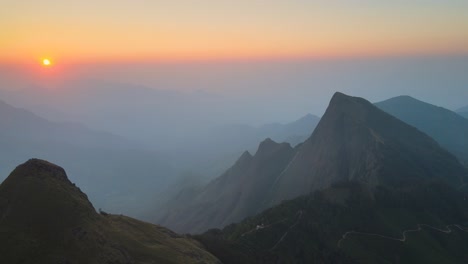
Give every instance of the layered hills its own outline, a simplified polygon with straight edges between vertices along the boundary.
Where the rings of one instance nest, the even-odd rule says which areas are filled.
[[[161,227],[143,222],[121,215],[112,215],[102,212],[98,214],[83,192],[71,182],[62,168],[42,160],[33,159],[17,167],[0,186],[0,252],[2,263],[220,263],[217,259],[205,250],[198,242]]]
[[[54,162],[67,168],[70,178],[81,186],[87,193],[92,201],[99,207],[118,212],[123,212],[134,215],[138,215],[145,202],[156,198],[154,194],[162,189],[176,173],[165,157],[154,151],[148,150],[125,138],[110,133],[92,130],[80,124],[53,122],[43,118],[27,110],[14,107],[0,100],[0,181],[18,164],[31,157],[36,157]],[[132,184],[127,183],[131,180]]]
[[[443,147],[455,155],[463,164],[468,164],[468,119],[462,117],[458,114],[447,109],[423,102],[409,96],[400,96],[374,104],[379,108],[407,123],[415,127],[433,138]]]
[[[194,192],[188,193],[180,192],[166,208],[162,218],[154,220],[163,225],[168,225],[173,229],[182,232],[201,232],[211,227],[220,227],[241,220],[247,216],[259,213],[269,205],[269,196],[275,180],[285,168],[297,150],[286,143],[277,143],[269,139],[267,139],[260,144],[257,152],[252,156],[249,152],[245,151],[235,164],[222,175],[209,183],[204,187]]]
[[[468,111],[464,112],[458,112],[458,114],[468,119]]]
[[[426,134],[379,109],[364,99],[336,93],[331,100],[329,106],[312,135],[303,143],[293,148],[284,143],[278,144],[269,139],[262,142],[254,156],[244,153],[237,163],[225,173],[200,190],[189,195],[181,195],[182,199],[171,207],[158,222],[182,232],[198,232],[214,227],[221,227],[257,213],[265,209],[290,199],[329,187],[333,184],[341,182],[358,182],[372,189],[382,185],[391,188],[400,188],[427,180],[437,180],[455,188],[464,186],[467,172],[457,159]]]
[[[344,181],[357,181],[365,183],[371,186],[386,185],[399,185],[407,182],[430,178],[439,178],[454,186],[459,186],[463,184],[462,177],[466,175],[466,171],[452,154],[440,147],[438,143],[422,132],[379,109],[364,99],[345,95],[337,92],[333,97],[322,119],[310,138],[303,143],[296,156],[278,181],[274,191],[276,195],[272,198],[277,202],[329,186],[333,183]]]

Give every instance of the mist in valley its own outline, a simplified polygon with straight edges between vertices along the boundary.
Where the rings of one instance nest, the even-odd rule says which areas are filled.
[[[96,207],[116,213],[122,213],[146,219],[181,191],[200,188],[232,166],[245,150],[255,154],[260,142],[267,138],[280,142],[288,142],[294,147],[307,139],[312,133],[335,91],[364,97],[375,103],[398,95],[407,95],[452,110],[460,109],[468,103],[468,57],[446,56],[414,56],[370,58],[236,61],[117,63],[63,65],[48,75],[25,78],[25,68],[2,66],[0,73],[0,98],[2,102],[2,150],[0,167],[2,180],[18,164],[32,157],[41,158],[60,164],[68,170],[70,178],[86,192]]]

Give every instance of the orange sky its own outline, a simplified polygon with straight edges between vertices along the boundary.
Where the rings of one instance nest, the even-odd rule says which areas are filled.
[[[403,54],[447,54],[468,53],[468,1],[414,1],[410,4],[397,0],[392,3],[388,1],[353,0],[345,1],[213,1],[150,1],[146,0],[96,1],[64,1],[52,0],[30,1],[17,0],[4,2],[0,11],[0,60],[10,62],[39,61],[44,57],[63,62],[130,60],[166,60],[244,58],[313,57],[359,56]]]

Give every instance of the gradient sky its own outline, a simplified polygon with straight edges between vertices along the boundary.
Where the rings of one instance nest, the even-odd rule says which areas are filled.
[[[0,0],[0,61],[23,62],[48,57],[61,62],[87,61],[216,59],[225,58],[319,57],[365,56],[403,54],[468,54],[468,0],[446,0],[380,1],[370,0],[324,1],[302,0],[278,1],[273,0],[263,1],[256,0],[242,1],[206,0],[202,1],[112,0],[80,1],[55,0]]]

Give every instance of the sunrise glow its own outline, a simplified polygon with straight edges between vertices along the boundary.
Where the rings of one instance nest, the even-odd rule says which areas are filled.
[[[51,66],[51,62],[50,59],[45,58],[45,59],[42,60],[42,65],[46,67],[47,67]]]
[[[13,4],[8,7],[9,15],[0,16],[1,44],[0,61],[27,61],[42,54],[46,50],[53,50],[53,55],[68,63],[75,61],[93,62],[98,61],[187,60],[204,59],[340,57],[421,54],[468,54],[468,17],[465,13],[468,2],[428,2],[421,7],[415,3],[399,2],[394,3],[367,1],[367,9],[346,1],[338,4],[327,1],[267,1],[236,1],[234,5],[229,1],[212,1],[191,5],[176,1],[164,5],[157,1],[149,1],[142,5],[129,1],[118,2],[104,1],[100,2],[84,1],[74,3],[73,13],[69,14],[69,6],[48,0],[23,4]]]

